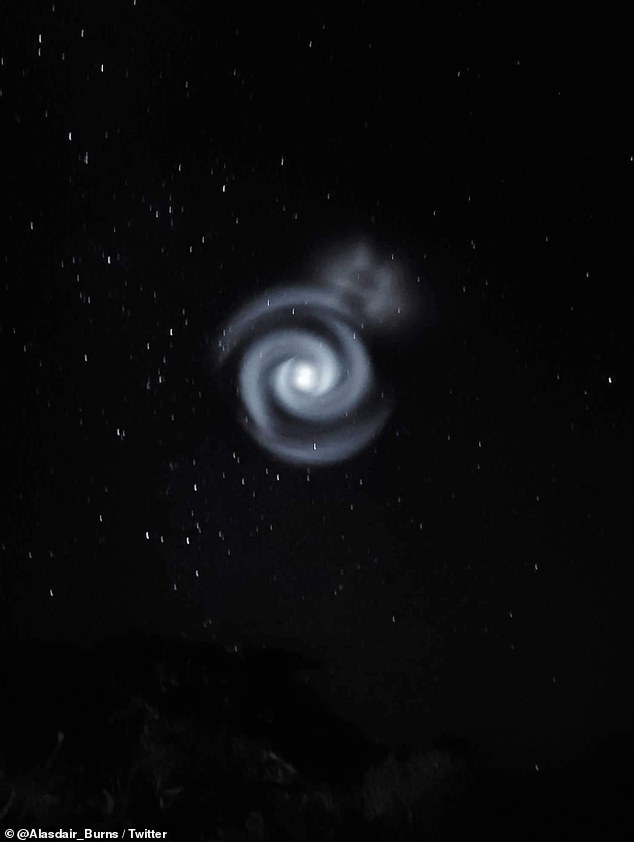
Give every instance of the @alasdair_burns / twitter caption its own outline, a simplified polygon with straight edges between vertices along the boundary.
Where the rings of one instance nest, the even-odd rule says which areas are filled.
[[[77,831],[70,829],[45,830],[37,828],[20,828],[19,830],[7,829],[3,832],[6,839],[17,839],[21,840],[36,839],[70,839],[79,842],[85,842],[85,840],[114,840],[125,839],[129,840],[156,839],[167,839],[167,832],[151,829],[124,828],[119,831],[104,831],[87,828]]]

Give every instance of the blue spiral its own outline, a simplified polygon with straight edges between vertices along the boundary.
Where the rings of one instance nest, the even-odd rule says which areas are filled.
[[[222,332],[219,342],[219,360],[222,364],[231,357],[238,357],[237,390],[243,409],[241,416],[246,429],[260,445],[279,459],[298,465],[328,465],[351,457],[367,446],[382,428],[389,414],[389,403],[378,389],[370,356],[361,335],[371,321],[377,326],[399,313],[399,302],[386,285],[385,269],[374,264],[366,251],[357,252],[346,261],[339,261],[320,283],[282,287],[260,295],[234,314]]]

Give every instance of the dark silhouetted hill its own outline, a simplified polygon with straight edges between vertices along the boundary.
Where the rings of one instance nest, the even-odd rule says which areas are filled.
[[[244,842],[321,842],[342,840],[384,840],[515,839],[618,839],[631,823],[633,741],[631,735],[616,736],[566,768],[527,773],[501,768],[481,749],[455,737],[443,736],[433,746],[396,751],[370,743],[353,727],[328,711],[304,681],[305,673],[320,666],[292,653],[268,650],[228,651],[202,644],[143,639],[123,639],[106,645],[79,647],[20,644],[1,649],[0,764],[0,826],[119,830],[131,826],[167,831],[169,840]]]

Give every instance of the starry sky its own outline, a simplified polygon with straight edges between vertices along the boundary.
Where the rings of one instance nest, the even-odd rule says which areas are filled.
[[[425,744],[447,731],[529,771],[564,762],[614,733],[630,730],[634,687],[630,655],[631,469],[627,453],[633,418],[627,365],[634,261],[631,206],[634,142],[627,129],[628,63],[619,20],[553,20],[528,7],[503,16],[487,4],[343,4],[220,4],[135,0],[96,3],[26,0],[1,4],[0,101],[4,137],[0,298],[0,335],[3,346],[2,474],[5,488],[0,549],[0,629],[7,640],[97,641],[137,631],[228,646],[273,646],[300,652],[322,664],[310,679],[328,704],[375,739],[394,744]],[[236,309],[273,286],[310,278],[322,256],[340,242],[360,240],[400,265],[417,304],[412,328],[375,349],[378,367],[393,396],[394,410],[381,433],[360,454],[330,467],[287,465],[258,446],[239,422],[234,380],[213,364],[218,333]]]

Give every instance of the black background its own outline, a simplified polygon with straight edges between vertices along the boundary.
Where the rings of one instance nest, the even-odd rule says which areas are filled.
[[[631,74],[623,22],[603,16],[557,20],[528,5],[501,14],[486,4],[213,5],[200,2],[60,2],[3,3],[0,34],[3,146],[0,329],[3,344],[1,612],[5,641],[96,641],[137,631],[237,647],[265,645],[290,649],[320,660],[311,680],[327,703],[373,738],[391,744],[424,745],[442,732],[457,734],[529,773],[572,761],[615,735],[630,733],[634,685],[631,666],[630,390],[627,364],[633,263],[631,199],[634,143],[627,131]],[[411,286],[423,292],[418,332],[378,355],[398,398],[387,429],[365,452],[343,465],[307,471],[277,463],[250,440],[237,422],[231,384],[211,365],[216,333],[235,307],[272,285],[309,276],[319,253],[348,237],[361,237],[408,268]]]

